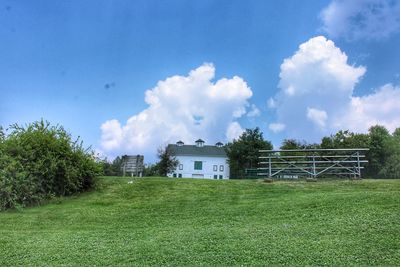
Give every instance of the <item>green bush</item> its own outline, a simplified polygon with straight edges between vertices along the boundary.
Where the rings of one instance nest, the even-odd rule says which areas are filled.
[[[60,126],[51,126],[49,123],[42,120],[23,127],[15,124],[10,127],[11,133],[7,136],[0,130],[0,210],[22,206],[26,206],[38,204],[45,199],[55,196],[65,196],[91,189],[95,183],[95,178],[99,171],[99,165],[96,161],[93,153],[88,149],[83,148],[82,142],[72,140],[70,135]]]

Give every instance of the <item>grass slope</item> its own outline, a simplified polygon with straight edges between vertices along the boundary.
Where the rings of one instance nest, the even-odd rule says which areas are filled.
[[[346,266],[353,265],[373,265],[400,266],[400,180],[327,181],[314,183],[296,182],[275,182],[269,185],[258,181],[235,181],[147,178],[137,179],[131,185],[126,178],[101,178],[101,189],[77,197],[59,200],[41,207],[0,213],[0,266],[31,265],[37,266],[62,265],[74,266],[85,265],[171,265],[314,265]]]

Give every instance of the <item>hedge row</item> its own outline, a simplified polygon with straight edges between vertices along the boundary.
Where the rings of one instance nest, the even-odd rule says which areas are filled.
[[[93,152],[83,148],[82,142],[73,141],[68,133],[60,126],[51,126],[49,123],[42,120],[23,127],[15,124],[10,127],[10,134],[5,135],[0,127],[0,210],[18,207],[22,207],[40,204],[44,200],[56,196],[65,196],[88,190],[94,187],[95,183],[95,178],[100,171],[99,166],[96,162]]]

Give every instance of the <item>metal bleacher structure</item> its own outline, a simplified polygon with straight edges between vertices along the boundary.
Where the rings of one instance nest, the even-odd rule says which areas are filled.
[[[121,170],[124,176],[128,175],[133,176],[142,177],[144,165],[143,163],[144,161],[144,156],[142,155],[126,155],[122,156]]]
[[[258,175],[269,178],[279,178],[288,179],[307,178],[328,177],[361,178],[363,165],[368,162],[365,158],[365,153],[370,149],[364,148],[356,148],[354,149],[302,149],[280,150],[260,150],[260,164],[258,170]]]

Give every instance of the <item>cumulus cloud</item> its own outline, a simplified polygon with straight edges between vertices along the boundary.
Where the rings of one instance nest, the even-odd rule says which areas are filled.
[[[341,0],[334,0],[321,12],[320,17],[323,23],[323,29],[331,38],[343,37],[349,40],[370,39],[377,39],[386,38],[400,30],[400,1],[382,0],[355,0],[351,1]]]
[[[275,108],[278,121],[286,125],[285,130],[289,137],[307,139],[315,141],[321,136],[321,132],[329,130],[331,116],[341,105],[350,101],[354,87],[366,71],[366,68],[361,66],[352,66],[347,63],[347,56],[331,41],[322,36],[318,36],[313,38],[302,44],[292,57],[286,58],[281,65],[280,78],[278,86],[280,90],[274,98]]]
[[[124,125],[115,119],[104,122],[101,127],[102,134],[101,147],[106,153],[115,155],[123,153],[142,153],[151,157],[155,154],[157,147],[163,144],[179,140],[192,144],[197,138],[202,138],[208,142],[225,141],[231,140],[243,131],[240,125],[236,120],[246,114],[246,109],[249,105],[248,100],[252,95],[252,91],[242,78],[235,76],[229,79],[223,78],[214,82],[215,70],[213,64],[205,64],[193,70],[186,76],[175,75],[159,82],[154,88],[146,91],[144,101],[148,104],[147,108],[129,118]],[[257,112],[254,108],[249,112],[254,116]]]
[[[281,123],[270,123],[268,126],[268,127],[272,132],[277,133],[282,132],[285,128],[286,127],[285,124]]]
[[[326,124],[326,121],[328,117],[326,111],[308,107],[307,110],[307,118],[310,120],[319,127],[322,128],[324,128]]]
[[[252,104],[250,108],[251,108],[250,111],[248,111],[246,115],[249,117],[253,117],[260,116],[261,112],[260,111],[257,107],[256,105]]]
[[[352,66],[347,63],[347,55],[335,46],[334,42],[322,36],[318,36],[310,39],[310,40],[300,45],[299,49],[292,57],[285,59],[281,66],[280,79],[279,86],[285,95],[292,97],[300,96],[310,94],[315,94],[324,96],[329,94],[338,95],[333,91],[338,91],[345,96],[350,96],[356,83],[366,70],[364,67],[356,67]]]
[[[231,123],[230,123],[226,131],[226,136],[228,140],[232,140],[236,139],[236,141],[239,137],[244,131],[244,130],[240,125],[238,122],[233,122]]]
[[[291,57],[284,60],[281,66],[280,79],[278,86],[280,90],[273,100],[278,121],[284,125],[287,137],[306,139],[312,141],[317,141],[324,135],[332,133],[340,129],[348,129],[352,131],[365,132],[371,126],[377,124],[385,125],[390,131],[400,126],[400,91],[398,87],[391,85],[386,85],[369,95],[358,97],[353,96],[354,88],[366,71],[366,67],[350,65],[346,55],[331,41],[322,36],[317,36],[300,45],[299,50]],[[276,133],[276,125],[268,128]]]
[[[267,107],[271,109],[277,108],[276,107],[276,103],[274,99],[274,97],[273,99],[272,97],[268,99],[267,102]]]
[[[115,120],[111,120],[107,121],[101,125],[102,137],[102,144],[103,148],[107,150],[111,150],[119,147],[123,137],[123,131],[119,122],[119,121]]]
[[[351,125],[351,130],[358,132],[366,132],[370,126],[378,124],[383,125],[392,132],[398,127],[400,127],[400,87],[390,84],[386,84],[371,94],[359,97],[352,97],[345,111],[347,115],[338,117],[333,121],[333,125],[337,128],[346,128],[346,126]]]

